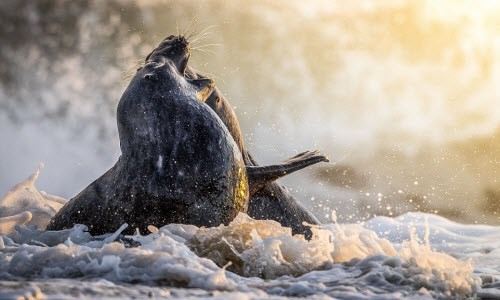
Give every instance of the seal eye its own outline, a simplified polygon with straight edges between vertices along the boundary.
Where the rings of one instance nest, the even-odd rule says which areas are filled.
[[[216,103],[220,103],[221,99],[222,98],[218,97],[216,99]]]
[[[145,76],[144,74],[144,79],[149,81],[150,80],[154,80],[155,78],[153,74],[146,74]]]

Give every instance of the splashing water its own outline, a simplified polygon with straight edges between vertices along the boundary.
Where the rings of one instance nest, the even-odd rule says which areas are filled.
[[[44,226],[65,200],[38,192],[34,185],[40,170],[13,188],[1,201],[3,213],[0,222],[0,298],[15,298],[20,296],[66,298],[82,295],[113,298],[154,296],[189,297],[207,296],[263,298],[274,296],[327,296],[339,298],[370,298],[376,296],[382,299],[413,297],[466,297],[475,295],[498,297],[498,280],[500,276],[500,251],[493,250],[499,246],[500,229],[496,227],[455,224],[441,217],[419,213],[406,214],[397,218],[377,217],[363,224],[338,224],[333,214],[331,224],[312,226],[313,237],[309,242],[301,235],[292,236],[291,230],[273,221],[254,220],[245,214],[239,214],[229,225],[210,228],[199,228],[193,225],[171,224],[159,228],[149,226],[150,234],[121,235],[126,223],[115,232],[99,236],[91,236],[84,225],[61,231],[44,231]],[[423,235],[425,240],[421,243],[418,236]]]
[[[38,178],[40,171],[44,166],[42,162],[36,171],[24,181],[12,188],[0,201],[0,234],[10,234],[14,233],[14,224],[29,225],[34,225],[40,228],[45,228],[48,224],[50,220],[56,213],[68,200],[48,194],[42,191],[40,192],[35,188],[34,183]]]
[[[229,262],[233,264],[229,269],[245,276],[256,276],[266,278],[275,278],[285,275],[298,276],[313,270],[330,268],[333,261],[332,252],[334,248],[331,232],[318,228],[312,228],[313,236],[310,242],[306,240],[303,235],[292,236],[290,228],[282,227],[278,222],[254,220],[241,212],[229,225],[210,228],[200,228],[191,239],[189,239],[187,245],[198,255],[209,258],[221,266]]]

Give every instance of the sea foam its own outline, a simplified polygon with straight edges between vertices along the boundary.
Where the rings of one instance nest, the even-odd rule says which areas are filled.
[[[121,234],[127,225],[105,235],[91,236],[84,224],[60,231],[45,231],[43,227],[62,204],[62,200],[38,192],[34,185],[40,170],[13,188],[0,203],[5,207],[0,223],[0,285],[8,296],[30,293],[69,296],[70,290],[54,288],[60,285],[81,289],[76,282],[83,281],[95,295],[103,295],[103,281],[115,286],[118,295],[128,295],[129,284],[138,285],[138,291],[157,294],[174,292],[180,297],[214,293],[229,297],[237,295],[248,297],[287,296],[327,296],[345,298],[369,298],[377,295],[382,298],[419,297],[466,297],[478,294],[489,295],[496,293],[487,286],[494,286],[497,279],[494,274],[475,274],[472,252],[452,256],[432,249],[436,231],[454,228],[451,222],[439,217],[418,213],[393,219],[383,217],[375,218],[364,224],[337,224],[333,215],[331,224],[311,227],[313,234],[309,241],[301,235],[291,235],[291,229],[269,220],[255,220],[241,212],[230,224],[209,228],[180,224],[169,224],[159,228],[149,226],[149,232],[126,236]],[[469,236],[481,232],[485,235],[499,234],[497,227],[483,227],[477,230],[469,224]],[[482,278],[489,282],[481,288]],[[470,237],[456,233],[465,240]],[[30,224],[36,214],[38,220]],[[14,214],[7,217],[5,210]]]

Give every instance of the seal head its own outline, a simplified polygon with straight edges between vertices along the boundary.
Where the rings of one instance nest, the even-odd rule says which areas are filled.
[[[167,58],[174,63],[180,73],[184,74],[187,66],[190,55],[189,43],[187,39],[183,36],[177,36],[171,35],[162,41],[157,48],[156,48],[146,57],[145,61],[146,63],[151,60],[154,61],[160,57]]]

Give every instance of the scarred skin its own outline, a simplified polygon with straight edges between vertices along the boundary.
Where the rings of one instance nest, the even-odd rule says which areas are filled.
[[[59,230],[72,227],[76,224],[86,224],[93,235],[116,231],[124,223],[129,223],[127,234],[138,228],[145,233],[148,225],[161,226],[170,223],[182,223],[208,227],[229,223],[238,213],[247,211],[249,191],[244,161],[238,146],[225,126],[212,109],[203,103],[213,90],[213,83],[210,79],[187,80],[181,71],[186,66],[189,56],[188,42],[183,38],[171,36],[165,40],[149,55],[145,66],[139,69],[121,98],[117,110],[117,120],[122,154],[114,166],[67,203],[54,217],[48,226],[47,230]]]

